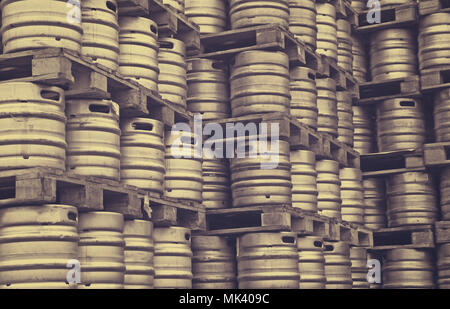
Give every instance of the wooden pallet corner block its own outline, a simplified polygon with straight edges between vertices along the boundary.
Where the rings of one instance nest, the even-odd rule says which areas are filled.
[[[371,23],[368,18],[368,16],[375,16],[376,13],[371,14],[372,10],[366,10],[358,13],[358,24],[355,30],[358,33],[365,33],[373,31],[377,31],[383,29],[395,27],[403,27],[409,25],[414,25],[418,23],[418,18],[419,16],[416,2],[411,4],[399,5],[394,5],[380,9],[379,13],[380,19],[380,23]]]
[[[320,217],[316,215],[299,215],[292,217],[291,222],[291,231],[296,233],[299,235],[312,235],[319,236],[327,239],[330,235],[330,222],[325,218]]]
[[[439,244],[450,243],[450,221],[441,221],[435,223],[435,231],[436,243]]]
[[[436,90],[450,87],[450,66],[443,66],[437,69],[422,70],[420,73],[420,77],[421,87],[422,91],[426,93]]]
[[[430,225],[425,225],[419,226],[412,226],[391,228],[387,228],[373,231],[374,250],[386,250],[398,248],[435,248],[434,233],[434,228]]]
[[[449,159],[450,151],[450,142],[443,142],[441,143],[433,143],[424,145],[424,157],[425,165],[429,167],[433,167],[440,166],[450,165],[450,157]]]
[[[441,11],[450,11],[450,1],[448,0],[420,0],[419,3],[419,14],[423,16],[431,14],[440,12]]]

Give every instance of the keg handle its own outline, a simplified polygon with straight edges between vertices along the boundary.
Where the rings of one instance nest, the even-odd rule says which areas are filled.
[[[334,249],[335,249],[333,245],[325,245],[324,248],[325,251],[334,251]]]
[[[106,6],[109,10],[113,11],[116,15],[117,13],[117,7],[114,3],[110,1],[106,1]]]
[[[135,130],[152,131],[153,131],[154,127],[153,124],[149,123],[141,122],[133,122],[131,125],[131,127]]]
[[[167,49],[174,49],[174,44],[171,42],[160,41],[160,48]]]
[[[322,248],[323,247],[323,243],[320,241],[314,241],[314,246],[318,248]]]
[[[44,99],[48,100],[52,100],[56,102],[61,102],[63,97],[62,97],[61,93],[58,92],[50,88],[46,88],[48,89],[42,89],[40,92],[40,96]]]
[[[291,236],[282,236],[281,240],[282,240],[283,243],[286,243],[295,244],[295,238]]]
[[[99,113],[109,114],[111,111],[111,110],[110,106],[106,105],[96,104],[90,104],[89,106],[89,110],[90,112]]]
[[[158,30],[157,29],[154,25],[150,25],[150,31],[155,34],[157,35],[158,34]]]
[[[316,80],[316,75],[312,73],[308,73],[307,76],[308,74],[308,78],[314,81]]]
[[[411,100],[410,101],[404,100],[403,100],[399,102],[400,106],[405,107],[415,107],[415,102]]]

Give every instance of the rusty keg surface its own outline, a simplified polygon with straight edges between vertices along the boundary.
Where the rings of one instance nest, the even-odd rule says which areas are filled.
[[[154,288],[157,289],[191,289],[193,276],[191,262],[192,262],[191,239],[191,233],[189,229],[180,227],[158,227],[154,229],[154,243],[155,247],[154,264],[155,271]]]
[[[230,80],[230,89],[231,109],[233,117],[255,114],[275,112],[282,112],[289,113],[290,101],[291,97],[289,93],[290,86],[289,65],[288,55],[282,52],[262,51],[256,50],[254,51],[247,51],[237,54],[231,69]]]
[[[353,75],[353,52],[352,45],[353,43],[351,35],[352,35],[351,24],[347,20],[343,19],[337,19],[337,29],[338,51],[337,64],[347,72]]]
[[[289,0],[289,9],[290,13],[289,18],[289,30],[293,33],[295,37],[299,39],[311,47],[311,48],[316,49],[317,33],[316,15],[317,15],[315,4],[317,0]]]
[[[416,38],[412,30],[400,28],[394,28],[390,29],[386,29],[375,32],[371,35],[370,42],[370,70],[373,81],[380,81],[398,78],[402,78],[417,74]]]
[[[67,265],[69,260],[78,259],[78,233],[77,229],[78,217],[77,208],[72,206],[52,204],[45,204],[37,206],[17,206],[0,209],[0,288],[19,289],[53,289],[76,288],[76,283],[67,281],[68,270]]]
[[[350,247],[348,243],[341,241],[336,242],[324,242],[325,273],[326,279],[326,289],[352,289],[352,276],[350,256]]]
[[[184,42],[173,38],[160,38],[159,41],[158,65],[159,69],[158,84],[159,93],[163,98],[180,107],[186,110],[187,85],[186,50]]]
[[[188,61],[187,66],[187,109],[195,114],[201,114],[204,121],[209,120],[230,118],[230,102],[228,80],[228,73],[227,66],[223,61],[207,59],[195,58]]]
[[[66,131],[68,147],[66,164],[67,170],[79,175],[88,176],[93,176],[115,180],[119,180],[120,174],[120,137],[119,114],[119,108],[118,104],[109,100],[68,100],[66,106],[67,124]]]
[[[424,249],[402,249],[393,249],[386,252],[385,258],[382,269],[383,279],[383,289],[431,289],[435,287],[434,280],[434,260],[432,251]]]
[[[119,20],[119,46],[120,50],[119,63],[119,73],[124,76],[132,79],[149,89],[156,92],[158,91],[158,77],[159,73],[158,62],[158,52],[159,48],[158,41],[158,27],[156,23],[148,18],[140,17],[121,17]]]
[[[192,270],[193,274],[192,289],[237,289],[237,284],[235,242],[234,238],[228,238],[216,236],[192,236],[192,250],[193,254],[192,261]]]
[[[440,244],[437,250],[437,268],[438,276],[437,281],[439,289],[450,289],[450,243]]]
[[[336,63],[337,63],[338,59],[338,48],[337,27],[336,12],[336,8],[333,4],[327,3],[316,3],[317,17],[316,15],[317,29],[317,53],[328,57]]]
[[[124,249],[125,245],[123,233],[124,225],[124,219],[122,214],[111,212],[100,211],[98,212],[89,212],[80,214],[78,228],[80,237],[79,248],[79,260],[81,264],[81,282],[77,288],[90,289],[122,289],[124,285],[125,265]]]
[[[443,221],[444,220],[450,220],[450,168],[448,167],[443,167],[440,171],[440,207]]]
[[[318,194],[317,183],[316,161],[314,152],[306,150],[291,150],[290,154],[292,189],[292,206],[298,208],[308,211],[317,212],[317,198]]]
[[[301,122],[313,128],[317,128],[318,114],[317,101],[316,72],[310,68],[297,66],[290,69],[290,92],[291,98],[290,111],[291,115],[297,118]]]
[[[157,120],[145,118],[126,118],[121,121],[120,126],[121,130],[120,145],[121,158],[120,159],[120,178],[122,183],[161,194],[163,193],[165,166],[164,124]]]
[[[386,208],[386,203],[385,182],[383,178],[363,178],[364,196],[365,207],[364,218],[364,226],[375,230],[387,227]]]
[[[364,191],[362,183],[362,174],[360,169],[354,168],[341,168],[339,177],[341,182],[340,194],[342,202],[341,207],[342,220],[348,222],[357,224],[362,225],[364,224],[364,213],[365,209],[364,198]]]
[[[237,247],[238,281],[239,289],[299,289],[299,277],[297,239],[297,234],[289,232],[279,232],[277,233],[248,233],[237,238]]]
[[[202,0],[185,0],[185,13],[189,20],[193,22],[199,26],[201,34],[208,34],[219,33],[225,31],[227,27],[227,0],[210,0],[206,1]]]
[[[124,289],[153,289],[154,273],[154,267],[153,262],[154,254],[153,231],[153,223],[149,221],[139,220],[126,220],[124,226],[123,232],[125,244],[124,253],[125,270],[124,281]]]
[[[338,126],[338,140],[351,147],[353,146],[354,142],[354,130],[353,121],[352,98],[350,91],[336,91],[337,104]]]
[[[320,160],[316,162],[318,198],[318,213],[327,217],[335,218],[341,220],[341,183],[339,177],[339,164],[337,161],[329,160]]]
[[[353,114],[354,140],[354,149],[361,154],[367,154],[376,152],[376,138],[375,121],[373,120],[371,111],[369,110],[367,106],[352,106]]]
[[[80,53],[81,47],[82,29],[79,14],[80,0],[72,0],[69,6],[65,0],[9,0],[1,2],[0,7],[2,14],[2,26],[1,31],[3,47],[3,52],[7,53],[33,49],[48,48],[53,47],[69,49]]]
[[[436,142],[445,142],[450,141],[450,88],[446,88],[436,92],[434,96],[433,114],[434,116],[434,127]]]
[[[407,172],[391,175],[386,178],[387,210],[388,223],[390,227],[434,224],[438,217],[438,213],[436,195],[431,175],[424,172]]]
[[[300,279],[299,286],[300,289],[325,289],[326,280],[325,273],[325,261],[323,249],[323,242],[322,238],[315,236],[301,236],[299,235],[297,240],[298,256],[299,258],[298,263]]]
[[[423,17],[420,21],[418,41],[419,47],[419,70],[438,69],[444,66],[450,65],[450,48],[447,43],[450,39],[450,13],[443,12],[428,15]]]
[[[291,186],[291,168],[289,156],[290,152],[289,141],[278,140],[278,148],[275,145],[269,146],[265,155],[259,154],[262,149],[256,150],[260,146],[258,142],[247,141],[245,145],[245,158],[236,157],[230,160],[231,178],[231,187],[233,207],[260,206],[269,206],[286,204],[290,204],[292,195]],[[253,156],[254,151],[257,155]]]
[[[82,0],[82,26],[83,32],[81,53],[85,56],[91,57],[94,62],[102,65],[114,71],[118,69],[119,63],[119,33],[117,0]]]
[[[229,0],[229,16],[232,29],[242,28],[270,24],[276,24],[288,29],[289,23],[289,0]]]
[[[204,147],[203,152],[202,172],[203,178],[203,188],[202,195],[203,201],[202,203],[206,209],[215,209],[230,208],[232,203],[231,198],[229,170],[229,164],[227,159],[214,159],[212,151]]]
[[[362,83],[367,82],[367,55],[366,48],[364,44],[364,40],[363,37],[352,34],[351,38],[352,42],[352,58],[353,56],[352,67],[353,76],[357,82]]]
[[[425,122],[425,116],[423,110],[422,102],[417,99],[398,98],[383,101],[377,104],[377,131],[378,147],[381,152],[388,151],[392,151],[406,149],[414,149],[421,148],[425,142],[426,129]]]
[[[203,184],[202,171],[202,158],[201,147],[198,151],[195,143],[197,142],[194,133],[179,131],[165,131],[165,138],[166,149],[165,158],[166,168],[165,179],[165,189],[164,194],[166,197],[190,200],[202,203],[202,188]]]
[[[39,167],[47,167],[65,171],[66,147],[67,149],[65,129],[66,118],[64,112],[64,92],[62,88],[42,86],[28,82],[5,82],[0,85],[0,170]]]
[[[350,250],[351,269],[353,285],[352,286],[353,289],[370,289],[369,283],[367,280],[367,275],[369,270],[367,266],[367,249],[360,247],[351,247]]]
[[[162,0],[162,3],[166,5],[171,7],[178,13],[184,14],[185,12],[185,1],[187,0]]]
[[[316,79],[317,93],[318,120],[317,131],[328,134],[337,138],[338,134],[338,113],[336,91],[336,81],[330,78],[322,78],[320,79]]]

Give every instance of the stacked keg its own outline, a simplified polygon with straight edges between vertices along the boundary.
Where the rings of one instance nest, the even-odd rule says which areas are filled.
[[[227,160],[222,158],[215,159],[211,150],[205,147],[204,146],[203,153],[202,173],[203,183],[202,194],[203,204],[206,209],[215,209],[230,208],[232,203],[231,199],[229,169],[229,164]]]
[[[369,289],[369,283],[367,279],[368,272],[367,263],[367,249],[359,247],[351,247],[350,250],[351,270],[353,286],[353,289]]]
[[[338,140],[351,147],[353,146],[354,142],[354,128],[353,119],[352,98],[352,94],[348,91],[336,91],[337,105],[338,127]]]
[[[365,106],[352,106],[353,116],[354,138],[354,149],[361,154],[365,154],[372,153],[376,152],[376,135],[374,131],[375,125],[373,120],[369,109]]]
[[[82,14],[82,26],[83,32],[81,53],[85,56],[91,57],[94,62],[114,71],[118,69],[119,65],[119,35],[118,12],[117,0],[81,0]]]
[[[317,27],[317,53],[323,55],[327,56],[329,60],[330,60],[337,64],[338,58],[338,48],[337,27],[336,12],[336,8],[333,4],[329,3],[316,3],[317,17],[316,15]]]
[[[318,112],[317,131],[327,134],[334,137],[338,137],[338,114],[337,105],[336,82],[334,79],[328,78],[323,78],[319,79],[316,79],[317,93],[317,104]]]
[[[315,153],[307,150],[291,150],[290,154],[292,189],[292,206],[307,211],[317,213],[317,196],[318,196],[316,163]]]
[[[339,177],[341,182],[340,194],[342,203],[341,208],[342,220],[348,222],[357,224],[362,225],[364,224],[364,214],[365,212],[364,197],[362,181],[362,174],[360,168],[341,168]]]
[[[317,33],[316,14],[317,16],[315,0],[289,0],[289,8],[290,12],[289,23],[289,29],[295,36],[315,50],[316,49]]]
[[[317,201],[318,201],[317,206],[319,214],[336,219],[341,220],[341,183],[339,177],[340,170],[339,169],[339,163],[336,161],[323,159],[316,162],[318,196]]]
[[[77,52],[81,52],[81,45],[83,30],[81,25],[80,12],[80,0],[71,0],[72,5],[68,5],[66,0],[8,0],[1,2],[0,8],[2,12],[2,26],[1,30],[3,49],[3,53],[17,52],[17,51],[55,47],[65,48]]]
[[[351,37],[352,45],[351,43],[352,49],[352,57],[353,59],[352,64],[352,68],[353,76],[358,83],[363,83],[367,81],[367,57],[366,48],[364,44],[364,40],[360,36],[352,35]]]
[[[308,125],[313,128],[317,128],[318,117],[317,98],[316,76],[316,72],[310,68],[297,66],[290,69],[290,92],[291,98],[290,111],[291,115],[297,118],[301,122]]]
[[[438,247],[437,256],[437,265],[438,279],[437,281],[440,289],[449,289],[450,287],[450,243],[445,243],[447,244],[442,244]]]
[[[323,241],[320,237],[314,236],[299,236],[297,240],[298,256],[298,264],[300,277],[299,288],[302,289],[324,289],[326,284],[325,269],[325,263]]]
[[[385,183],[383,178],[367,178],[363,180],[364,194],[365,209],[364,214],[364,225],[369,228],[374,229],[378,229],[385,228],[387,224],[386,219],[386,204],[385,187]]]
[[[199,26],[201,34],[208,34],[219,33],[225,31],[227,26],[227,0],[212,0],[208,1],[198,0],[185,0],[185,13],[189,20],[193,22]]]
[[[351,74],[353,73],[353,52],[352,43],[353,43],[351,35],[351,24],[347,20],[343,19],[337,19],[337,30],[338,50],[338,54],[337,61],[338,65],[342,68],[347,72]]]
[[[326,282],[326,289],[352,289],[352,276],[350,256],[350,247],[348,243],[343,241],[339,241],[337,242],[325,242],[324,245],[325,270]]]
[[[267,0],[263,1],[257,0],[229,0],[229,16],[232,29],[235,29],[248,27],[269,24],[276,24],[288,29],[289,23],[289,0]]]

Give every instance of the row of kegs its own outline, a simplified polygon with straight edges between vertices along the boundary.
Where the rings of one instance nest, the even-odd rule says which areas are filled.
[[[4,53],[52,47],[66,48],[88,57],[93,61],[112,71],[117,71],[123,76],[134,80],[151,90],[157,92],[164,98],[179,106],[186,108],[186,50],[185,45],[182,41],[172,38],[158,38],[158,25],[149,18],[139,17],[118,17],[118,5],[116,0],[74,0],[69,2],[62,0],[7,0],[1,2],[2,18],[2,25],[1,30]]]

